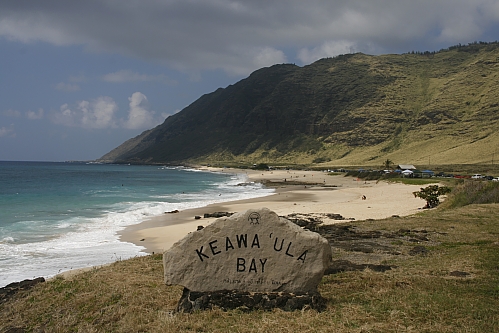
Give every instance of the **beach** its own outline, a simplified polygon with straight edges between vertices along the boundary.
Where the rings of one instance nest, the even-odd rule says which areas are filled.
[[[250,181],[264,183],[268,186],[275,188],[275,193],[268,196],[244,200],[226,202],[214,204],[199,208],[185,210],[177,212],[168,212],[138,224],[130,226],[119,232],[120,241],[129,242],[145,248],[144,252],[151,253],[162,253],[190,232],[196,231],[199,226],[206,226],[216,220],[216,218],[204,218],[204,213],[227,212],[235,213],[265,207],[275,212],[281,216],[296,214],[320,215],[324,220],[324,224],[343,223],[347,220],[383,219],[393,216],[405,216],[417,213],[424,206],[425,202],[419,198],[414,198],[413,192],[420,190],[421,186],[417,185],[408,185],[383,181],[366,181],[342,175],[332,175],[319,171],[285,170],[277,170],[267,171],[212,168],[202,168],[202,170],[214,172],[239,173],[245,173]],[[346,220],[340,220],[327,218],[324,214],[339,214]]]

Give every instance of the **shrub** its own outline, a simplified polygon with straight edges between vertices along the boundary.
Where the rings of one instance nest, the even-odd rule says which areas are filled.
[[[425,208],[433,208],[439,205],[440,201],[439,202],[439,197],[448,193],[452,190],[449,187],[445,186],[434,185],[430,185],[425,188],[423,188],[419,191],[413,192],[414,196],[426,200],[427,204],[426,204]]]
[[[256,165],[255,164],[254,169],[259,170],[268,170],[269,168],[270,167],[266,164],[264,163],[260,163]]]

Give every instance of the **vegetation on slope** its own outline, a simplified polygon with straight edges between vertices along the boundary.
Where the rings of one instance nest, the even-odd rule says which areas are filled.
[[[338,165],[380,164],[387,158],[398,163],[420,163],[429,159],[435,164],[485,163],[494,159],[495,150],[491,150],[499,141],[498,122],[499,96],[496,88],[499,82],[499,44],[474,43],[470,45],[453,47],[439,52],[373,56],[358,53],[323,59],[304,67],[287,64],[260,69],[238,83],[203,96],[180,112],[170,117],[161,125],[124,144],[101,158],[108,161],[152,163],[205,162],[306,164],[315,163]]]
[[[499,182],[481,181],[468,180],[460,182],[452,191],[452,193],[444,204],[444,208],[453,208],[460,207],[472,204],[480,204],[499,203]]]

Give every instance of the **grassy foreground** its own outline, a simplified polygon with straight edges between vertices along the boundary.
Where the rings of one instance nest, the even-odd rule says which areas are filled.
[[[432,236],[427,255],[396,255],[383,259],[380,263],[398,266],[383,273],[368,270],[342,273],[325,276],[320,286],[320,293],[328,299],[328,308],[325,312],[305,311],[286,312],[279,310],[268,312],[252,312],[212,310],[190,314],[175,313],[174,309],[181,294],[181,287],[168,287],[163,284],[161,255],[154,255],[125,260],[80,274],[70,280],[59,278],[38,285],[29,291],[19,293],[6,303],[0,305],[0,333],[16,327],[29,332],[424,332],[499,332],[499,218],[499,204],[471,205],[454,209],[426,211],[414,216],[373,221],[358,221],[348,223],[362,229],[396,231],[402,229],[427,230]],[[469,273],[463,277],[453,276],[455,271]],[[335,252],[334,259],[341,258],[341,253]],[[372,260],[376,263],[376,252]],[[408,242],[408,246],[418,245]]]

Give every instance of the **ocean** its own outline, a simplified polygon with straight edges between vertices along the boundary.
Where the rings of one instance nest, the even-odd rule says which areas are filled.
[[[248,182],[245,174],[215,173],[180,167],[148,166],[46,162],[0,162],[0,288],[10,283],[42,276],[46,278],[67,270],[91,266],[96,266],[143,255],[142,247],[129,243],[119,241],[117,232],[129,226],[169,211],[201,207],[214,203],[272,195],[273,190],[264,188],[261,184]]]

